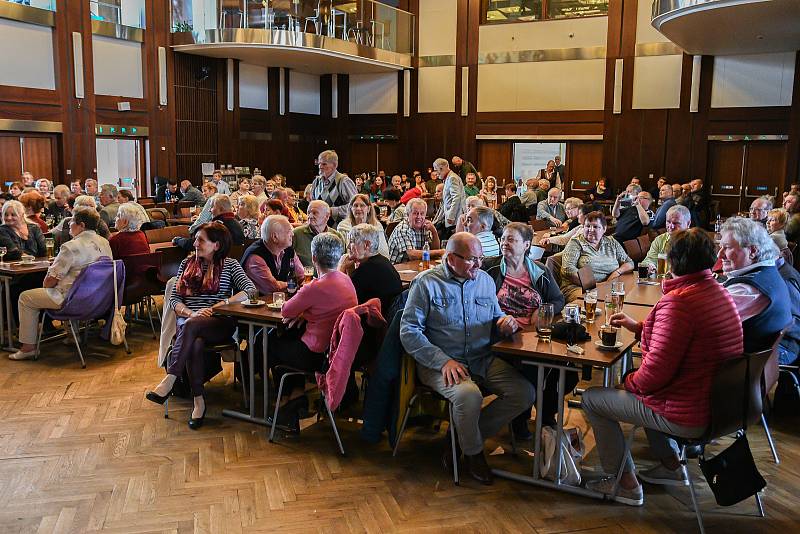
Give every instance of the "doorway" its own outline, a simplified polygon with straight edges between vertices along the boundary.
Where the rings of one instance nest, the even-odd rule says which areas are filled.
[[[145,139],[137,138],[123,138],[97,137],[96,142],[98,187],[108,183],[114,185],[119,189],[129,189],[137,200],[141,196],[140,188],[144,165],[142,147]]]
[[[719,202],[719,212],[724,216],[747,211],[753,200],[764,195],[773,196],[780,205],[780,196],[784,183],[788,145],[786,141],[710,141],[709,146],[708,169],[708,178],[712,200]]]
[[[49,178],[54,184],[59,183],[58,146],[58,137],[54,135],[43,135],[3,132],[0,136],[0,174],[6,182],[18,181],[23,172],[30,172],[37,178]],[[4,188],[10,184],[6,183]]]

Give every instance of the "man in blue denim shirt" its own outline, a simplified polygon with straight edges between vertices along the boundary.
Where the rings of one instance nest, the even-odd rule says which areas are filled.
[[[484,454],[484,439],[495,434],[534,402],[534,389],[531,383],[509,364],[491,354],[491,337],[494,327],[501,335],[511,335],[519,328],[515,320],[501,311],[495,293],[495,284],[489,275],[479,268],[483,258],[480,241],[470,233],[461,232],[453,235],[447,244],[446,254],[442,264],[418,276],[412,285],[401,322],[400,336],[404,349],[417,361],[417,371],[420,381],[445,397],[453,404],[455,425],[461,448],[467,459],[471,475],[482,483],[491,484],[492,475]],[[496,399],[481,411],[483,399],[480,386],[496,395]],[[446,450],[442,460],[449,457],[450,452]]]

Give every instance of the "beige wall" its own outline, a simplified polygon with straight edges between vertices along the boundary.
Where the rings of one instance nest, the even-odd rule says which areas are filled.
[[[92,41],[95,94],[138,98],[142,98],[144,93],[143,84],[142,49],[141,43],[94,35]]]
[[[267,67],[240,62],[239,65],[239,105],[243,108],[247,108],[264,110],[268,110],[268,71]]]
[[[715,57],[711,107],[736,107],[787,106],[791,105],[795,62],[795,52],[784,53]]]
[[[0,85],[5,85],[54,90],[55,86],[54,53],[53,48],[53,32],[52,28],[8,20],[0,19],[0,49],[4,52],[0,54]]]
[[[395,114],[398,109],[398,74],[393,72],[384,74],[371,74],[349,75],[349,114]]]

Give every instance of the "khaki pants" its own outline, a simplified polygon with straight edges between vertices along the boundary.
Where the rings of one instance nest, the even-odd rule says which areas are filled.
[[[19,298],[18,304],[19,308],[19,341],[24,344],[35,344],[37,339],[40,309],[60,309],[64,303],[55,301],[50,294],[45,288],[37,288],[22,292]]]

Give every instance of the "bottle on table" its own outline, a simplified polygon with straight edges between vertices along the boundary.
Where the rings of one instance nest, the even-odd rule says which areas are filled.
[[[426,270],[430,269],[430,247],[428,241],[426,241],[423,247],[422,254],[422,270]]]
[[[287,282],[287,289],[286,287],[287,294],[287,298],[291,298],[296,294],[297,288],[297,284],[294,278],[295,277],[290,277]]]

